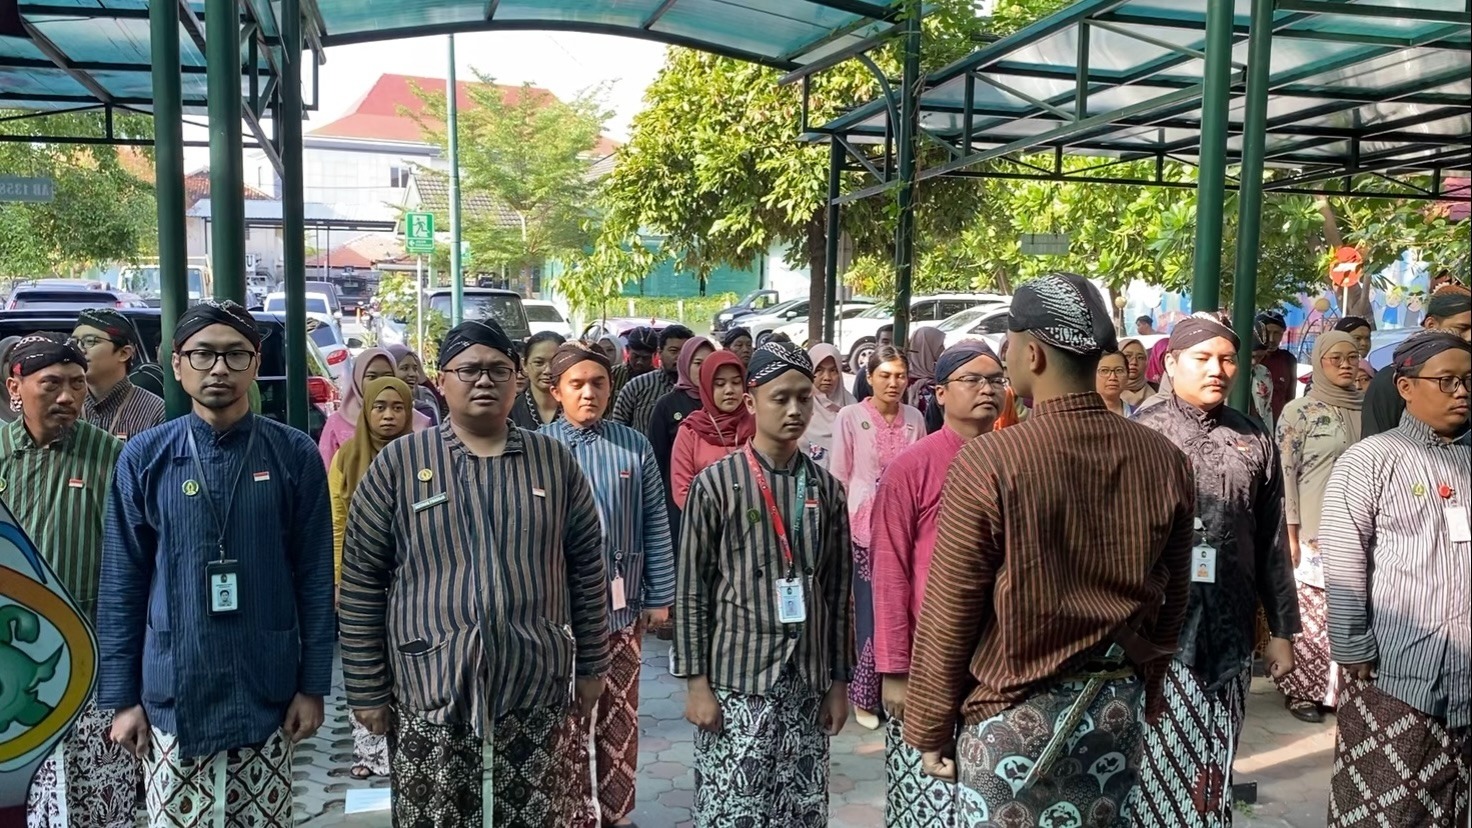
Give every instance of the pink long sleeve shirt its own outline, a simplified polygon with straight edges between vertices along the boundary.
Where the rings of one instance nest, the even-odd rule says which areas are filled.
[[[905,449],[927,436],[923,415],[917,408],[902,404],[892,422],[887,423],[869,399],[842,409],[835,420],[832,454],[828,469],[844,486],[847,495],[852,543],[866,549],[871,548],[871,514],[873,497],[880,478],[889,464]]]

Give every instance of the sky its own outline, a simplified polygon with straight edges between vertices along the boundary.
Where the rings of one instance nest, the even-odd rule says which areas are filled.
[[[605,103],[614,113],[604,132],[615,140],[626,140],[632,117],[642,108],[643,93],[663,63],[665,46],[652,42],[612,36],[575,33],[514,31],[456,35],[457,72],[461,80],[473,79],[472,69],[488,74],[498,83],[509,85],[532,83],[566,99],[599,84],[608,84]],[[448,71],[445,36],[334,47],[326,50],[326,62],[320,68],[320,110],[308,114],[306,132],[344,115],[382,73],[444,78]],[[186,169],[196,169],[208,164],[208,148],[186,149]],[[186,139],[207,140],[207,130],[199,126],[185,126]],[[305,95],[311,97],[310,77],[306,78]]]

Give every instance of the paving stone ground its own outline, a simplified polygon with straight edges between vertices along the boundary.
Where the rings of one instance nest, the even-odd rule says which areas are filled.
[[[1253,684],[1236,770],[1236,782],[1258,782],[1258,803],[1239,808],[1236,825],[1251,828],[1316,828],[1327,823],[1326,807],[1333,746],[1333,718],[1318,726],[1302,723],[1288,715],[1271,683],[1258,677]],[[690,825],[693,793],[693,726],[684,721],[685,684],[667,674],[668,645],[646,638],[641,694],[641,758],[637,807],[631,818],[642,828],[683,828]],[[345,796],[350,788],[387,787],[386,779],[366,783],[351,779],[352,740],[339,688],[327,707],[327,726],[298,752],[294,773],[299,823],[312,827],[389,828],[388,813],[344,814]],[[850,721],[832,745],[830,825],[836,828],[881,828],[884,793],[883,737]]]

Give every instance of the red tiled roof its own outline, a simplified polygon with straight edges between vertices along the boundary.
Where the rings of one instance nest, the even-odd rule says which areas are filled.
[[[329,255],[320,254],[307,259],[306,266],[310,268],[330,264],[331,268],[351,267],[361,270],[371,270],[379,262],[387,260],[392,261],[403,255],[402,244],[391,234],[375,234],[361,236],[331,250]]]
[[[209,170],[207,168],[185,175],[186,210],[193,208],[200,201],[211,197]],[[274,196],[249,186],[244,186],[244,200],[258,200],[267,201],[274,200]]]

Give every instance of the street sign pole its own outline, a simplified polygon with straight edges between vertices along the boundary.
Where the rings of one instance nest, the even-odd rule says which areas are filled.
[[[422,354],[424,347],[424,298],[423,257],[419,255],[416,259],[416,308],[417,342],[416,353]]]

